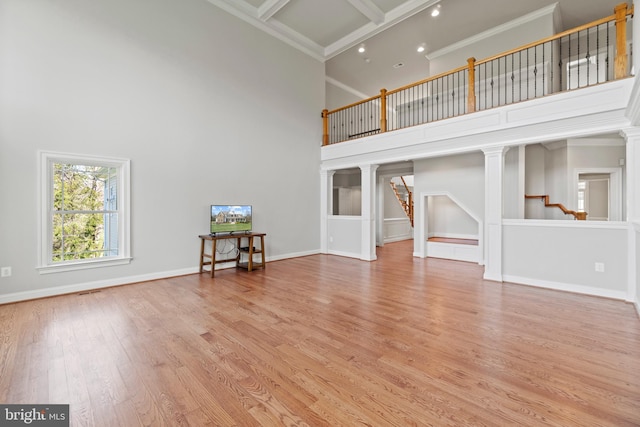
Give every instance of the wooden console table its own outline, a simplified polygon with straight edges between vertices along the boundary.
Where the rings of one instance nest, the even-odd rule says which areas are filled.
[[[242,268],[251,271],[258,268],[266,268],[264,238],[267,233],[243,232],[235,232],[237,233],[214,235],[200,235],[201,243],[200,253],[199,272],[201,273],[205,272],[204,265],[210,265],[210,275],[214,278],[215,266],[217,263],[221,263],[235,261],[237,268]],[[216,249],[218,240],[229,240],[234,238],[236,241],[237,254],[234,258],[216,259]],[[208,239],[212,242],[211,249],[211,253],[205,253],[205,243]],[[254,262],[253,258],[254,254],[260,254],[261,258],[259,262]],[[247,262],[242,260],[242,254],[247,254]],[[259,238],[261,244],[256,249],[255,244]],[[204,261],[207,257],[211,261]],[[243,245],[243,239],[246,244],[247,245]]]

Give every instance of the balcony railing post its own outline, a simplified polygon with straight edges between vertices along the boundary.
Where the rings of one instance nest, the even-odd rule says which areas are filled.
[[[323,126],[323,130],[322,145],[325,146],[329,144],[328,125],[328,110],[324,109],[322,112]]]
[[[475,112],[476,101],[475,92],[475,64],[476,58],[472,57],[468,59],[468,88],[467,109],[467,113]]]
[[[623,3],[618,5],[614,8],[616,20],[616,49],[614,74],[616,79],[622,78],[627,76],[627,63],[626,40],[627,36],[626,31],[626,26],[627,4]]]
[[[380,132],[383,133],[387,131],[387,114],[386,109],[387,111],[386,105],[387,105],[386,101],[386,96],[387,90],[383,88],[380,92]]]

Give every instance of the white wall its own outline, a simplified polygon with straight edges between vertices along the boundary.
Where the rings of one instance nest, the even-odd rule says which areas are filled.
[[[563,204],[567,209],[574,210],[578,207],[569,202],[568,188],[567,147],[564,142],[545,151],[545,178],[546,192],[543,194],[549,194],[549,201],[551,204],[558,203]],[[545,208],[545,218],[559,220],[574,220],[573,216],[565,215],[559,208]]]
[[[318,115],[324,106],[324,65],[201,0],[28,0],[3,0],[0,11],[0,182],[0,265],[13,267],[13,276],[0,280],[0,303],[3,295],[40,296],[61,286],[104,285],[195,271],[198,264],[199,235],[208,232],[208,206],[212,203],[252,203],[255,229],[267,233],[266,246],[268,260],[319,251],[319,191],[318,180],[321,122]],[[132,193],[132,263],[126,266],[44,275],[36,272],[36,201],[37,149],[131,158]]]
[[[525,154],[526,146],[510,148],[505,154],[503,182],[503,218],[521,219],[524,218],[524,213],[525,201],[524,197],[525,191],[525,174],[526,158]]]
[[[545,168],[545,153],[546,149],[540,144],[526,145],[525,152],[525,194],[530,195],[546,195]],[[525,201],[525,218],[534,219],[545,219],[545,208],[544,203],[538,199],[529,199]]]
[[[505,220],[503,228],[503,278],[507,281],[627,300],[628,225],[619,223],[588,223],[584,221],[527,221]],[[595,263],[603,263],[604,271],[598,273],[595,269]]]
[[[384,219],[401,218],[407,218],[407,217],[390,184],[389,185],[385,179],[385,184],[383,189],[384,203]]]
[[[334,215],[336,216],[329,216],[327,229],[328,237],[328,253],[338,255],[356,258],[360,258],[362,251],[361,247],[362,235],[362,221],[360,216]]]
[[[479,235],[478,222],[447,196],[430,196],[428,203],[428,237],[441,237],[471,239],[478,239]]]
[[[414,193],[417,198],[420,193],[443,194],[451,194],[470,211],[476,217],[482,219],[484,215],[484,155],[480,152],[475,152],[459,155],[418,160],[414,161]],[[419,204],[416,200],[416,210]],[[414,216],[419,216],[417,211]]]
[[[553,8],[547,8],[546,13],[536,17],[523,17],[481,34],[430,55],[430,75],[436,75],[466,65],[468,58],[473,57],[479,60],[526,45],[536,40],[540,40],[555,34],[554,25]]]
[[[364,96],[359,96],[347,90],[341,86],[336,85],[331,82],[326,82],[325,86],[326,106],[325,108],[330,111],[334,109],[340,108],[362,100],[374,95],[376,94],[371,94]]]
[[[549,194],[551,203],[561,203],[568,209],[577,211],[578,205],[577,179],[578,173],[608,173],[615,170],[621,175],[620,182],[624,181],[624,168],[619,165],[625,158],[625,146],[622,138],[611,137],[607,138],[576,138],[544,144],[534,144],[526,146],[525,194],[536,195]],[[530,199],[525,202],[527,219],[543,219],[574,220],[573,216],[565,215],[557,208],[544,208],[543,202],[538,199]],[[617,193],[618,214],[619,220],[624,218],[624,203],[620,200],[624,189],[620,188]],[[505,190],[511,188],[513,177],[509,177],[510,170],[508,161],[505,176]],[[511,194],[506,191],[505,198]],[[514,218],[513,214],[504,216]]]
[[[428,211],[430,203],[419,199],[425,195],[449,195],[467,211],[466,215],[472,215],[480,221],[484,218],[484,153],[474,152],[465,154],[424,159],[414,161],[414,190],[415,198],[414,223],[416,232],[414,237],[414,255],[426,257],[424,240],[431,234],[430,225],[435,225],[429,217],[446,217],[448,213],[444,204],[445,210],[436,208],[425,214],[421,212],[421,206],[427,206]],[[441,229],[453,230],[454,228],[441,225],[437,225]],[[419,222],[423,218],[427,221],[424,225]],[[470,222],[466,219],[463,224],[470,226]],[[478,229],[476,225],[476,234]]]

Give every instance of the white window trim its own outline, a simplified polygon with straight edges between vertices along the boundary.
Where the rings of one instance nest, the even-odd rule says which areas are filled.
[[[38,242],[38,262],[37,269],[40,274],[45,274],[127,264],[131,262],[130,247],[130,160],[126,159],[43,151],[38,152],[39,162],[38,175],[39,213],[40,217],[37,234]],[[105,165],[116,167],[118,171],[118,179],[120,184],[117,189],[119,230],[118,243],[118,255],[101,259],[88,259],[80,261],[57,262],[53,263],[51,259],[52,238],[50,230],[50,214],[49,210],[51,206],[50,198],[53,194],[51,175],[51,167],[54,162]]]

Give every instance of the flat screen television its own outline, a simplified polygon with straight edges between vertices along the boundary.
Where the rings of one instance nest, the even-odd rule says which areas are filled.
[[[249,232],[252,230],[252,205],[211,205],[210,210],[210,234],[222,233]]]

